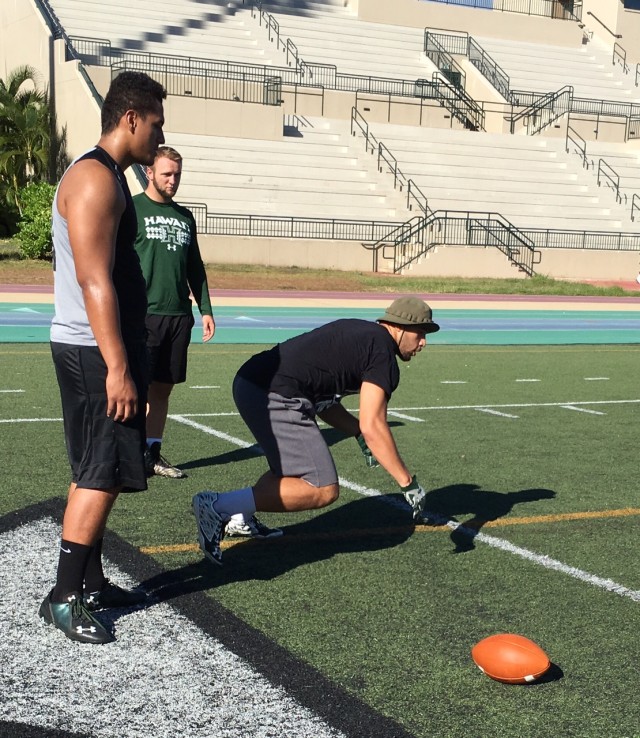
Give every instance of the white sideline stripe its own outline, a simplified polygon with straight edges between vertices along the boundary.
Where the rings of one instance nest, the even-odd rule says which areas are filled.
[[[572,405],[563,405],[562,408],[566,409],[586,413],[594,414],[603,416],[607,414],[606,413],[581,407],[577,407]]]
[[[190,386],[190,389],[217,389],[222,388],[219,386],[212,385],[210,386],[206,386],[202,385],[204,386]]]
[[[516,379],[515,382],[525,383],[528,382],[541,382],[541,380],[540,379],[532,378],[519,378],[521,379]]]
[[[465,380],[441,380],[440,384],[465,384],[468,382]]]
[[[520,416],[516,415],[510,414],[487,408],[476,408],[477,411],[499,416],[504,417],[517,419]]]
[[[629,400],[604,400],[552,402],[544,403],[516,403],[502,404],[480,405],[465,405],[406,407],[395,408],[395,410],[408,411],[453,410],[459,410],[485,408],[518,408],[555,407],[562,407],[569,404],[577,406],[586,405],[632,404],[636,404],[640,403],[640,399],[631,399]]]
[[[585,381],[608,381],[610,377],[584,377]]]
[[[621,596],[627,597],[640,603],[640,591],[630,589],[610,579],[602,578],[575,567],[570,566],[548,556],[539,554],[511,543],[506,540],[467,528],[463,524],[436,513],[425,511],[424,516],[437,523],[458,531],[490,546],[518,556],[544,567],[567,575],[578,580],[592,585]],[[406,510],[409,506],[404,500],[373,488],[369,488],[339,477],[340,486],[351,490],[363,496],[380,498],[383,502]],[[171,416],[179,422],[183,422],[207,433],[229,440],[233,437],[198,423],[192,423],[182,416]],[[232,441],[243,447],[247,448],[256,444],[248,444],[239,438]]]
[[[422,423],[427,422],[423,419],[393,411],[389,410],[386,414],[402,419]]]
[[[0,567],[3,577],[0,605],[0,718],[43,729],[61,728],[74,734],[99,738],[160,738],[220,736],[239,738],[250,736],[294,736],[298,738],[346,738],[295,700],[284,688],[272,686],[262,674],[173,608],[169,602],[156,603],[146,609],[105,611],[97,615],[107,623],[115,621],[116,642],[101,647],[71,642],[54,627],[45,625],[38,616],[38,608],[55,575],[61,527],[48,517],[0,535]],[[105,573],[113,581],[128,587],[136,584],[121,570],[105,557]]]
[[[25,423],[40,422],[63,422],[63,418],[11,418],[9,419],[0,419],[1,424]]]
[[[25,391],[26,390],[20,389],[2,389],[1,388],[0,393],[24,393]]]

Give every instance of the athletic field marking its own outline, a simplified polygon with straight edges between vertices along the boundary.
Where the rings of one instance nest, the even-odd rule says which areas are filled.
[[[28,423],[41,422],[61,422],[64,420],[61,418],[11,418],[7,419],[0,419],[0,424]]]
[[[586,413],[594,414],[603,416],[607,414],[606,413],[599,411],[589,409],[582,407],[577,407],[573,405],[563,405],[562,408],[566,409]]]
[[[518,379],[515,379],[515,382],[520,383],[524,383],[531,382],[535,383],[536,382],[541,382],[541,380],[540,379],[532,378],[522,378]]]
[[[203,389],[219,389],[222,387],[213,385],[211,386],[190,386],[190,389],[194,389],[198,390]]]
[[[539,403],[518,403],[502,404],[480,405],[463,405],[406,407],[394,408],[397,411],[407,411],[414,412],[419,411],[442,410],[459,410],[485,408],[526,408],[549,407],[562,407],[566,405],[578,406],[591,405],[632,404],[636,404],[640,403],[640,399],[630,399],[630,400],[574,401]]]
[[[585,377],[584,380],[587,381],[608,381],[610,377]]]
[[[0,393],[23,393],[26,391],[22,389],[2,389],[1,391],[0,389]]]
[[[425,510],[424,516],[437,523],[487,544],[492,547],[518,556],[541,566],[567,575],[571,577],[618,595],[630,598],[634,601],[640,602],[640,591],[630,589],[610,579],[602,578],[552,558],[546,555],[539,554],[514,544],[506,540],[485,534],[439,514],[430,512]],[[378,497],[384,502],[407,509],[408,505],[396,497],[386,494],[375,489],[362,486],[340,477],[339,482],[340,486],[351,489],[359,494],[370,497]],[[258,453],[256,445],[248,443],[227,434],[222,433],[202,424],[191,421],[183,416],[175,415],[172,418],[204,432],[227,440],[244,448],[254,447]]]
[[[427,422],[423,419],[408,415],[394,411],[388,410],[387,414],[401,419],[422,423]]]
[[[480,407],[476,409],[477,411],[499,416],[504,417],[516,419],[520,417],[517,415],[510,414],[487,408]]]
[[[441,380],[440,384],[466,384],[467,382],[468,381],[448,380]]]
[[[441,524],[420,525],[390,526],[376,528],[354,529],[322,533],[285,535],[280,538],[268,541],[268,545],[294,544],[325,540],[364,538],[402,534],[412,531],[416,533],[441,533],[449,531],[449,525]],[[617,517],[640,516],[640,508],[625,508],[616,510],[590,511],[521,517],[510,517],[487,521],[482,524],[481,528],[507,528],[512,526],[542,524],[593,519],[598,520]],[[200,550],[196,543],[183,543],[140,547],[140,551],[145,554],[194,553]],[[222,541],[221,548],[226,549],[237,545],[249,543],[262,546],[264,541],[252,539],[231,539]],[[477,530],[467,526],[469,530]],[[406,508],[401,502],[400,507]]]

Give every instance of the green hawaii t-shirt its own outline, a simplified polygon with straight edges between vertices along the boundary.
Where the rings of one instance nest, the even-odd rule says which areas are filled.
[[[150,199],[144,192],[133,198],[136,209],[138,225],[135,247],[139,257],[147,289],[148,313],[159,315],[189,315],[193,311],[189,294],[190,290],[202,315],[212,315],[206,275],[199,249],[195,221],[190,210],[176,203],[158,203]]]

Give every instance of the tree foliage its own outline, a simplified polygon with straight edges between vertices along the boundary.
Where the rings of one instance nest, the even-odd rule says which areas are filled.
[[[46,92],[39,88],[39,75],[33,67],[25,65],[15,68],[4,80],[0,79],[0,231],[10,229],[12,222],[18,221],[23,216],[21,191],[29,185],[42,182],[53,184],[60,175],[67,163],[65,148],[66,132],[58,133],[55,117]]]
[[[29,184],[19,192],[19,198],[22,217],[18,227],[18,236],[21,252],[24,257],[32,259],[46,259],[51,257],[52,251],[51,220],[52,203],[55,193],[56,186],[43,182]]]

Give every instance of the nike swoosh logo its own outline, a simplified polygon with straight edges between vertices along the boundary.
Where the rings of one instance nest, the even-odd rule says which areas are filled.
[[[71,554],[71,550],[69,549],[67,549],[61,546],[60,549],[65,553]]]

